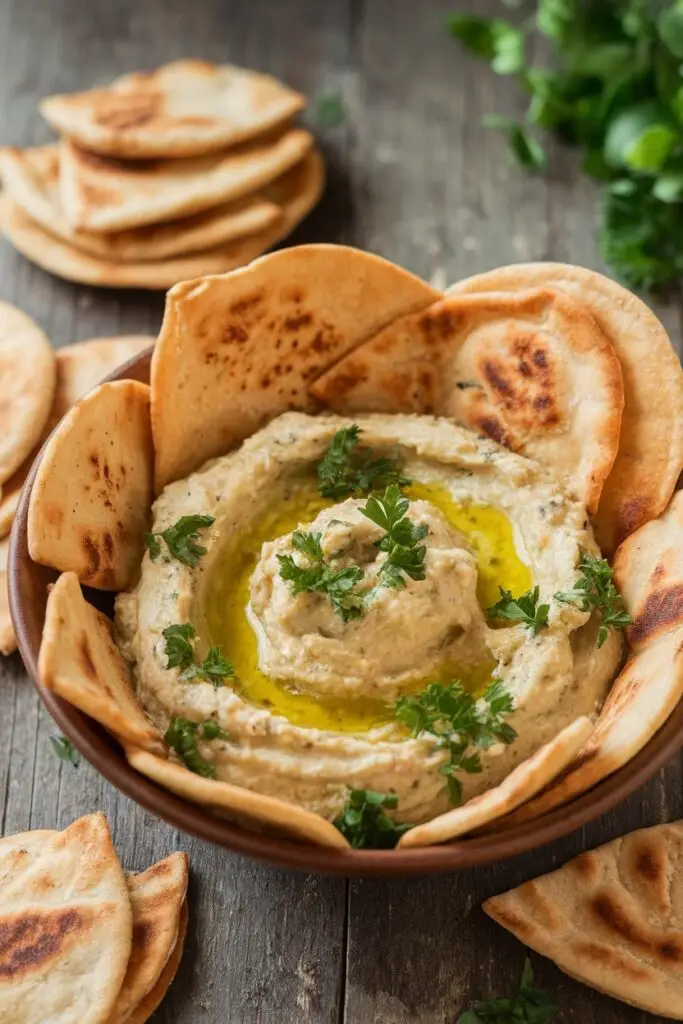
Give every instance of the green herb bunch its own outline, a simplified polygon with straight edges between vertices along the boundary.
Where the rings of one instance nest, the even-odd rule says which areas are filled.
[[[167,668],[181,668],[179,678],[183,681],[200,681],[211,682],[216,687],[224,687],[226,678],[233,678],[235,674],[234,667],[222,654],[222,648],[218,646],[210,647],[206,656],[200,664],[195,662],[195,642],[198,636],[195,627],[189,622],[170,626],[162,631],[165,642],[165,651],[167,658]]]
[[[200,558],[207,551],[206,547],[197,543],[199,536],[199,531],[215,523],[215,518],[208,515],[192,515],[182,517],[173,525],[160,533],[145,533],[145,542],[152,561],[157,561],[162,555],[162,540],[172,557],[186,565],[193,567],[197,565]]]
[[[360,445],[360,427],[354,424],[336,432],[317,468],[319,490],[322,496],[340,501],[350,496],[360,497],[374,490],[385,488],[391,484],[395,484],[400,487],[409,485],[410,481],[402,475],[396,461],[385,456],[377,456],[372,449]]]
[[[186,766],[195,773],[205,778],[215,779],[217,775],[214,766],[203,758],[199,752],[198,745],[200,740],[209,741],[218,739],[229,740],[228,734],[224,732],[216,721],[211,719],[201,723],[196,723],[182,716],[172,717],[164,737],[166,742],[178,755]]]
[[[321,543],[322,534],[296,530],[291,537],[294,549],[305,555],[307,564],[302,566],[297,563],[292,555],[277,555],[280,567],[280,576],[288,582],[291,592],[295,595],[305,592],[315,592],[325,594],[336,613],[340,615],[345,623],[362,616],[365,605],[364,596],[353,589],[364,579],[364,572],[360,566],[354,565],[334,570],[324,558]]]
[[[632,623],[632,617],[625,609],[622,597],[618,591],[614,582],[612,568],[604,558],[593,556],[583,552],[578,567],[580,575],[571,590],[555,593],[555,599],[563,603],[574,603],[584,612],[600,610],[601,620],[595,645],[600,648],[606,640],[610,630],[622,630]]]
[[[475,1002],[472,1007],[458,1018],[457,1024],[549,1024],[555,1017],[557,1008],[550,996],[543,990],[535,988],[532,967],[528,957],[524,964],[521,980],[515,996],[511,998],[495,998]]]
[[[334,822],[335,827],[345,836],[352,848],[383,849],[391,849],[395,847],[401,835],[412,826],[405,824],[398,824],[386,814],[386,809],[395,809],[398,805],[398,797],[393,794],[384,794],[365,789],[350,789],[347,803],[339,816]]]

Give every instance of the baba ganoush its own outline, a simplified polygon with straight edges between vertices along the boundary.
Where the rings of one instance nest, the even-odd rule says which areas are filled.
[[[479,700],[495,679],[510,697],[507,737],[480,745],[477,770],[457,771],[458,796],[466,800],[500,783],[512,769],[579,716],[597,714],[621,660],[621,637],[612,630],[598,647],[599,618],[579,602],[557,600],[555,595],[572,591],[581,557],[599,555],[584,509],[539,465],[444,419],[410,415],[343,417],[286,413],[244,442],[241,447],[166,488],[155,503],[153,524],[137,587],[116,599],[117,643],[132,668],[140,703],[163,732],[178,719],[199,725],[195,754],[213,777],[297,804],[334,820],[346,803],[350,786],[397,797],[395,820],[412,824],[427,821],[453,805],[448,765],[453,743],[395,711],[434,682],[445,687],[459,679],[462,690]],[[362,455],[353,488],[322,486],[318,466],[343,437]],[[502,596],[533,595],[537,624],[490,612]],[[376,459],[395,467],[382,477]]]

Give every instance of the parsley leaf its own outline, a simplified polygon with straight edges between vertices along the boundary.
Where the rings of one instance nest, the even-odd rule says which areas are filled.
[[[79,755],[76,749],[70,740],[62,735],[57,736],[50,736],[50,744],[55,754],[63,761],[70,764],[74,767],[78,767],[79,763]]]
[[[397,484],[392,484],[386,488],[384,495],[371,495],[365,506],[360,509],[362,514],[387,532],[377,543],[380,550],[387,552],[387,558],[380,568],[380,575],[383,585],[395,589],[402,589],[406,584],[407,576],[419,582],[425,579],[426,571],[424,561],[427,547],[419,543],[429,532],[426,524],[415,525],[407,516],[409,501],[401,493]]]
[[[333,128],[338,126],[344,122],[346,118],[346,113],[342,98],[339,93],[327,93],[319,97],[316,104],[314,115],[314,119],[317,126],[323,128]]]
[[[179,679],[185,681],[198,679],[213,683],[214,687],[224,686],[226,678],[235,676],[234,666],[224,657],[220,646],[210,647],[206,656],[201,664],[195,663],[195,642],[197,635],[195,627],[190,623],[172,625],[161,631],[165,641],[165,651],[167,658],[167,668],[181,668]]]
[[[503,19],[489,19],[467,14],[452,14],[446,18],[447,29],[453,37],[461,42],[474,54],[489,61],[493,70],[500,74],[509,74],[521,71],[524,63],[524,35],[522,31]]]
[[[536,172],[544,170],[547,164],[547,157],[544,149],[537,139],[522,125],[511,118],[500,115],[486,115],[482,122],[485,128],[504,131],[506,135],[510,154],[517,163],[525,169],[531,172]]]
[[[167,658],[167,669],[178,667],[184,669],[190,665],[194,658],[194,646],[193,642],[196,637],[195,627],[190,623],[171,625],[163,630],[162,634],[165,640],[165,651]]]
[[[181,716],[176,716],[171,719],[164,738],[167,744],[175,751],[186,766],[195,773],[205,778],[213,779],[217,778],[216,770],[212,764],[204,759],[199,752],[198,745],[199,740],[228,739],[227,734],[223,732],[214,720],[208,720],[201,725]]]
[[[207,515],[192,515],[182,517],[173,525],[160,533],[146,533],[144,538],[152,561],[158,560],[162,551],[161,544],[158,538],[162,538],[171,555],[182,563],[192,567],[196,566],[201,556],[207,552],[206,547],[197,543],[199,536],[199,530],[212,525],[215,521],[214,517]]]
[[[499,589],[501,597],[497,603],[487,609],[487,613],[491,618],[524,623],[529,630],[532,636],[536,636],[541,630],[548,627],[548,620],[549,604],[538,604],[540,591],[538,586],[516,598],[512,596],[511,592],[500,586]]]
[[[375,455],[372,449],[359,447],[360,427],[355,424],[350,427],[342,428],[335,434],[317,468],[319,490],[322,496],[338,500],[351,496],[359,497],[375,489],[380,489],[394,483],[401,487],[408,485],[410,481],[402,476],[395,460],[385,457]]]
[[[612,569],[605,558],[592,556],[583,551],[578,566],[580,574],[571,590],[555,593],[555,599],[561,602],[576,604],[582,611],[587,612],[595,609],[601,612],[601,621],[595,645],[600,648],[606,640],[610,630],[622,630],[632,623],[632,618],[626,610],[621,596],[614,582]]]
[[[277,555],[280,566],[280,577],[289,583],[290,591],[295,595],[305,592],[316,592],[325,594],[333,607],[345,623],[361,616],[365,607],[365,600],[362,594],[354,592],[354,588],[364,579],[364,572],[360,566],[354,565],[336,570],[323,560],[320,544],[320,535],[296,531],[293,535],[293,546],[298,550],[307,554],[313,564],[309,566],[299,566],[291,555]]]
[[[398,797],[393,794],[383,794],[372,790],[351,788],[349,792],[347,804],[334,822],[335,827],[343,834],[354,849],[393,849],[401,835],[413,826],[406,824],[398,824],[386,814],[385,809],[395,809],[398,805]]]
[[[182,681],[199,680],[210,682],[217,688],[225,685],[225,679],[235,677],[235,671],[231,662],[223,657],[221,646],[210,647],[206,656],[200,665],[193,663],[189,665],[181,672],[179,677]]]
[[[427,733],[438,737],[440,746],[448,750],[450,760],[439,769],[446,778],[451,801],[456,807],[462,802],[462,785],[456,773],[476,774],[483,770],[478,752],[466,753],[472,748],[487,749],[498,741],[507,745],[516,739],[518,733],[504,720],[514,709],[514,701],[501,680],[493,680],[481,699],[477,700],[466,691],[458,679],[444,685],[437,682],[430,683],[425,690],[416,695],[404,695],[396,702],[394,709],[397,720],[410,729],[414,736]]]
[[[550,1024],[557,1012],[557,1008],[550,996],[543,990],[535,988],[533,984],[533,972],[528,956],[525,961],[522,976],[515,996],[511,998],[493,998],[488,1000],[475,1002],[472,1007],[458,1018],[457,1024],[524,1024]]]

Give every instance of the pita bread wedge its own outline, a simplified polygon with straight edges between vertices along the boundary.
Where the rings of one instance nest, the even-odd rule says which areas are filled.
[[[0,392],[2,396],[2,416],[0,420],[0,484],[9,479],[26,458],[40,437],[50,410],[55,384],[55,358],[47,337],[26,314],[7,303],[0,301]]]
[[[561,868],[483,903],[485,912],[527,946],[550,959],[566,974],[612,997],[660,1016],[683,1021],[683,821],[633,832],[570,861]]]
[[[105,1024],[113,1009],[124,978],[132,946],[132,912],[124,875],[118,860],[104,815],[99,813],[79,819],[63,832],[37,831],[10,836],[0,841],[0,932],[4,940],[0,946],[0,1020],[28,1024]]]
[[[468,801],[464,804],[406,832],[400,838],[398,846],[402,848],[427,846],[448,841],[472,831],[504,815],[533,796],[562,771],[588,740],[593,728],[592,724],[587,717],[581,717],[562,730],[555,738],[514,769],[500,785]]]
[[[174,157],[205,153],[259,135],[284,122],[304,107],[305,98],[270,76],[230,65],[217,65],[197,60],[180,60],[160,67],[156,71],[123,75],[107,87],[79,93],[47,97],[40,105],[41,112],[54,129],[93,151],[123,157]]]
[[[128,263],[165,260],[180,255],[209,249],[225,243],[273,227],[283,216],[276,204],[258,195],[248,196],[198,214],[161,224],[106,234],[82,231],[72,227],[62,212],[59,195],[59,147],[54,145],[20,149],[6,147],[0,150],[0,172],[5,190],[15,204],[30,218],[45,230],[79,250],[106,261]]]
[[[269,136],[222,153],[188,159],[127,164],[94,155],[63,141],[60,145],[60,201],[64,216],[73,227],[94,232],[112,232],[172,220],[202,211],[256,192],[300,162],[313,145],[312,135],[303,129],[290,129],[275,137]]]
[[[8,577],[7,570],[9,546],[9,538],[5,538],[0,543],[0,654],[7,656],[17,650],[17,641],[10,614],[8,590]]]
[[[154,988],[145,996],[127,1019],[126,1024],[145,1024],[160,1005],[174,979],[182,958],[188,923],[188,914],[187,901],[185,901],[181,909],[178,933],[176,944]]]
[[[136,381],[125,380],[102,384],[77,403],[63,418],[48,441],[34,481],[29,507],[27,528],[29,551],[34,560],[62,571],[74,571],[81,581],[99,589],[119,591],[130,585],[141,561],[151,502],[153,455],[149,416],[149,387]]]
[[[155,342],[155,337],[139,335],[96,339],[62,347],[55,352],[56,362],[56,385],[51,409],[40,441],[24,462],[7,481],[0,496],[0,538],[6,536],[10,530],[25,480],[45,438],[72,405],[115,369]]]
[[[633,655],[616,679],[601,712],[592,736],[563,774],[544,792],[506,818],[503,824],[506,828],[539,816],[567,803],[590,789],[632,759],[647,743],[668,718],[683,695],[683,627],[679,627],[656,638]]]
[[[643,524],[659,515],[668,503],[683,465],[683,372],[665,329],[654,314],[638,297],[608,278],[585,268],[553,263],[511,265],[462,281],[449,289],[449,294],[489,291],[514,291],[535,287],[557,287],[579,299],[590,311],[613,346],[621,364],[625,401],[618,454],[604,488],[594,525],[597,540],[604,553],[612,554],[621,541]]]
[[[559,479],[566,478],[571,490],[594,511],[617,452],[623,397],[620,367],[614,351],[590,314],[572,298],[552,288],[509,294],[456,296],[438,301],[430,309],[398,320],[342,360],[312,385],[311,394],[344,415],[359,410],[426,413],[448,416],[550,467]]]
[[[197,468],[210,457],[222,454],[286,409],[312,410],[315,406],[307,392],[307,382],[396,317],[428,306],[439,294],[420,279],[378,257],[344,246],[309,244],[271,254],[232,274],[183,283],[170,291],[151,370],[157,489]]]
[[[129,876],[127,881],[133,916],[133,937],[132,950],[126,974],[118,996],[115,1009],[107,1024],[126,1024],[140,1004],[154,989],[178,943],[181,913],[185,902],[188,880],[188,859],[186,854],[177,852],[142,872]]]
[[[147,751],[126,745],[124,749],[128,760],[133,768],[177,795],[199,805],[229,814],[258,828],[268,826],[297,839],[328,847],[342,849],[348,848],[348,842],[333,825],[321,816],[284,801],[223,782],[201,777],[178,763],[155,756]]]
[[[118,738],[156,752],[164,752],[165,746],[157,730],[143,712],[134,694],[127,668],[112,638],[110,621],[86,601],[75,573],[62,573],[49,595],[38,663],[38,677],[41,684],[97,721]]]
[[[675,493],[665,515],[648,523],[630,536],[618,549],[614,561],[615,577],[633,621],[627,632],[630,645],[637,650],[673,627],[683,626],[683,490]]]
[[[286,237],[317,203],[324,186],[324,169],[321,156],[316,152],[310,152],[299,165],[263,190],[264,196],[281,206],[282,217],[273,227],[206,251],[163,261],[126,264],[107,262],[81,252],[47,232],[29,218],[6,196],[0,196],[0,232],[28,259],[57,276],[78,282],[102,287],[165,290],[182,281],[204,275],[224,273],[247,264]]]

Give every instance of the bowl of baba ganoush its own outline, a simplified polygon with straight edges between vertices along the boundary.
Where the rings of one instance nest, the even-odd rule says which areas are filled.
[[[441,292],[384,259],[346,246],[312,245],[278,251],[232,273],[180,283],[169,291],[158,343],[86,395],[58,424],[32,468],[15,521],[10,554],[10,600],[21,653],[44,701],[68,739],[116,787],[175,826],[236,851],[292,867],[345,874],[395,874],[449,869],[508,857],[565,834],[613,807],[657,771],[683,742],[683,497],[675,490],[683,462],[683,373],[664,327],[640,299],[597,272],[552,262],[511,266],[481,274]]]

